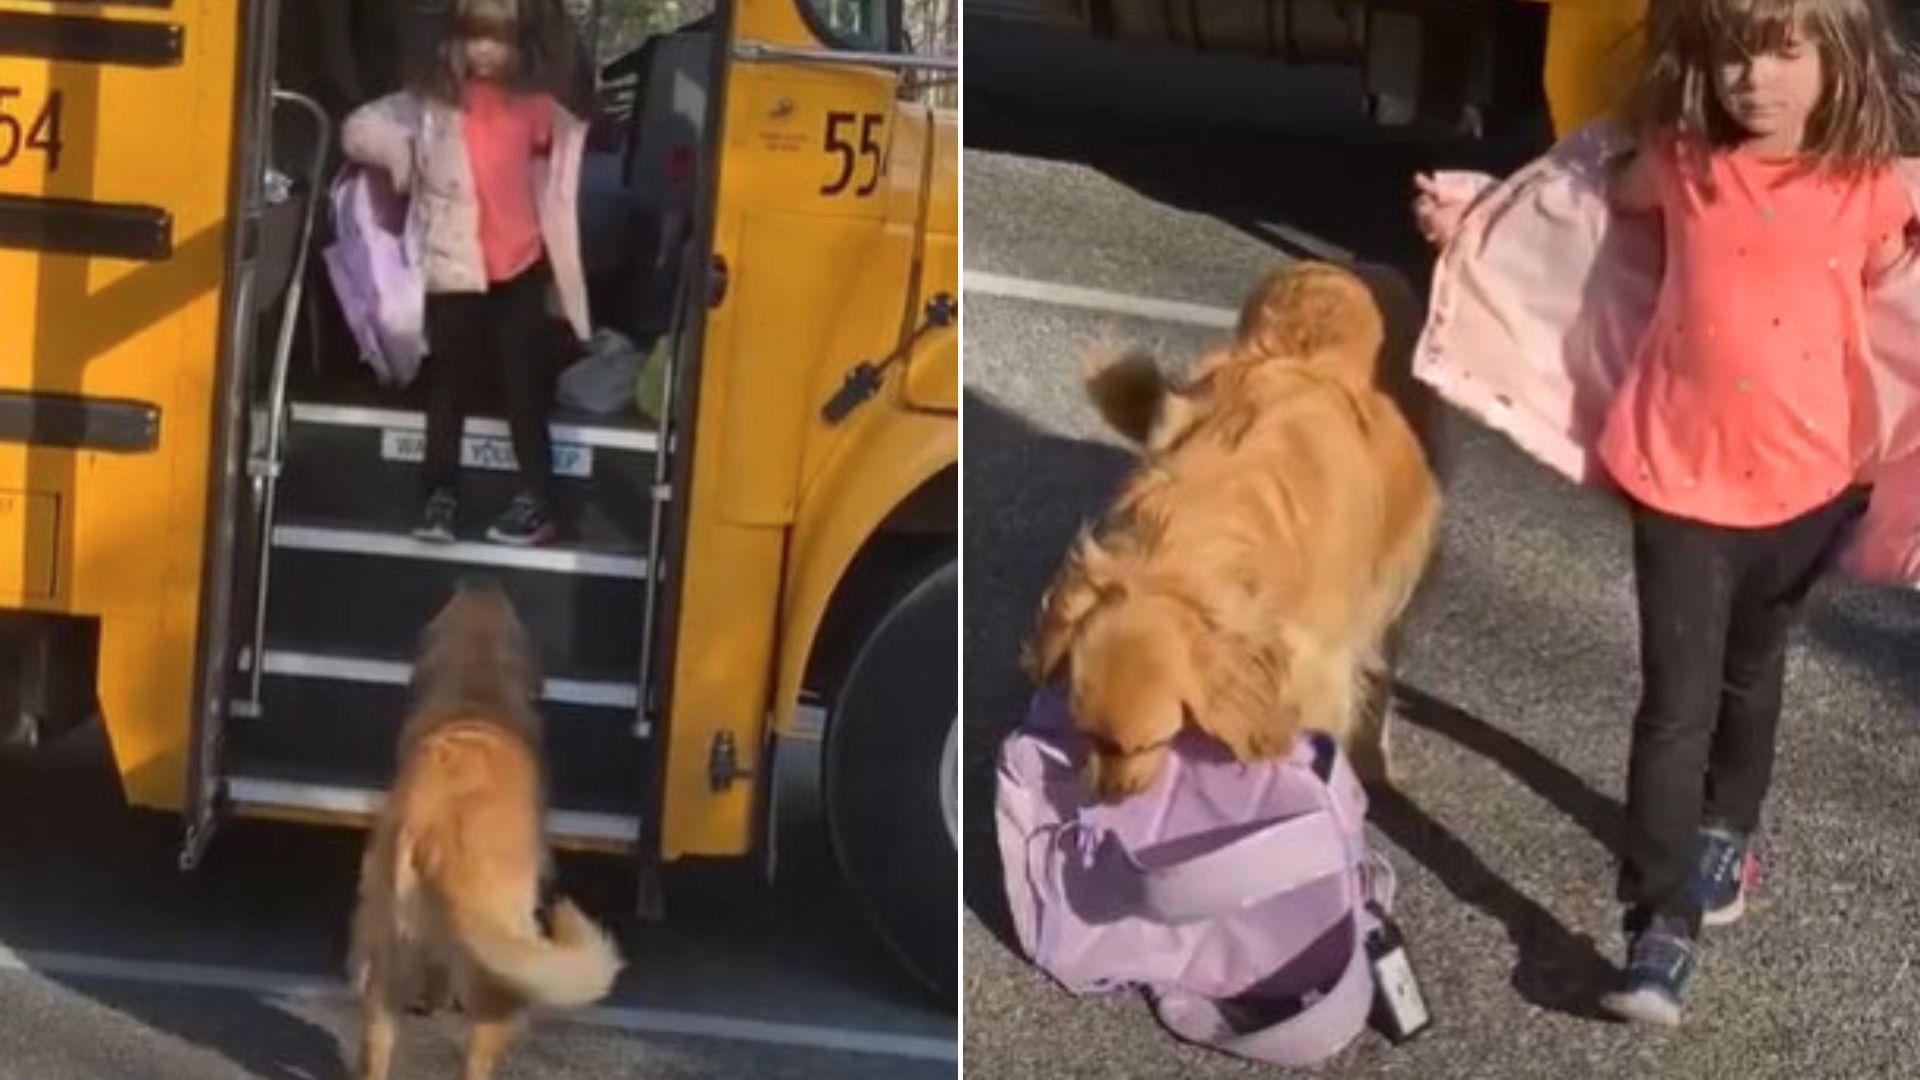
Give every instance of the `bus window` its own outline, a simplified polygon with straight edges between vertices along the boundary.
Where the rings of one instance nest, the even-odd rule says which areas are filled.
[[[895,7],[886,0],[798,0],[803,14],[812,29],[828,44],[844,49],[880,52],[895,50],[898,35],[893,14]]]

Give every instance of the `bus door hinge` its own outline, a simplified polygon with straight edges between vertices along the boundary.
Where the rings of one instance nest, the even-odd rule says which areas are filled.
[[[740,765],[736,739],[730,730],[722,730],[713,737],[709,753],[709,778],[711,790],[717,793],[725,791],[736,781],[752,777],[754,772]]]
[[[953,295],[941,292],[927,300],[921,323],[886,356],[878,360],[860,362],[846,374],[841,385],[822,407],[822,416],[826,423],[834,426],[877,393],[888,368],[905,359],[920,340],[933,331],[952,325],[958,315],[958,304]]]
[[[178,857],[178,866],[181,872],[190,872],[196,869],[202,860],[224,815],[225,809],[224,784],[221,793],[204,812],[190,819],[187,823]]]

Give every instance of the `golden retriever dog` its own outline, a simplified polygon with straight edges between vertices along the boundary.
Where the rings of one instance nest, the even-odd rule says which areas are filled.
[[[1137,352],[1099,358],[1087,371],[1088,394],[1107,422],[1141,449],[1142,458],[1099,527],[1078,537],[1045,597],[1022,660],[1030,676],[1042,684],[1065,674],[1071,714],[1091,745],[1087,780],[1097,796],[1115,801],[1146,788],[1159,773],[1169,743],[1191,721],[1246,761],[1284,754],[1301,728],[1324,731],[1338,738],[1364,779],[1389,780],[1384,716],[1362,707],[1363,693],[1386,684],[1382,649],[1424,572],[1434,541],[1440,497],[1420,439],[1376,377],[1389,338],[1376,288],[1351,270],[1303,262],[1275,271],[1249,295],[1231,343],[1204,356],[1185,386],[1171,386],[1152,357]]]
[[[541,681],[529,642],[508,598],[496,584],[464,582],[424,632],[413,680],[413,706],[400,735],[398,776],[370,835],[362,865],[348,973],[362,1000],[365,1027],[358,1069],[362,1080],[384,1080],[390,1069],[399,1011],[424,998],[431,1008],[451,992],[471,1021],[464,1078],[487,1079],[530,1005],[581,1006],[606,996],[622,962],[611,939],[564,897],[552,905],[549,936],[539,917],[542,883],[550,876],[540,719],[534,705]]]

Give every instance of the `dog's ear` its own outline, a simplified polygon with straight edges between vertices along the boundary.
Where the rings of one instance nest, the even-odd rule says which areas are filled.
[[[1102,345],[1090,350],[1082,359],[1082,376],[1089,400],[1108,425],[1135,446],[1145,447],[1153,442],[1156,428],[1170,393],[1166,378],[1153,355],[1143,349],[1112,345]]]
[[[1247,761],[1271,757],[1286,751],[1299,724],[1283,690],[1288,679],[1289,653],[1285,643],[1269,635],[1257,635],[1242,628],[1215,625],[1210,632],[1192,638],[1194,685],[1186,700],[1193,724],[1225,744],[1238,760]]]
[[[1071,548],[1053,583],[1043,597],[1033,633],[1022,647],[1020,662],[1022,669],[1034,683],[1044,685],[1055,678],[1084,621],[1112,592],[1110,566],[1111,558],[1090,535],[1083,532]]]

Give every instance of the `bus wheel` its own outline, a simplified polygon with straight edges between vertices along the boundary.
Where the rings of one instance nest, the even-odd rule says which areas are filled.
[[[913,582],[875,624],[848,671],[829,718],[824,751],[823,784],[827,824],[842,874],[869,923],[914,976],[945,1001],[957,998],[956,934],[958,895],[957,846],[955,839],[957,762],[953,745],[957,724],[957,562],[950,558]]]

